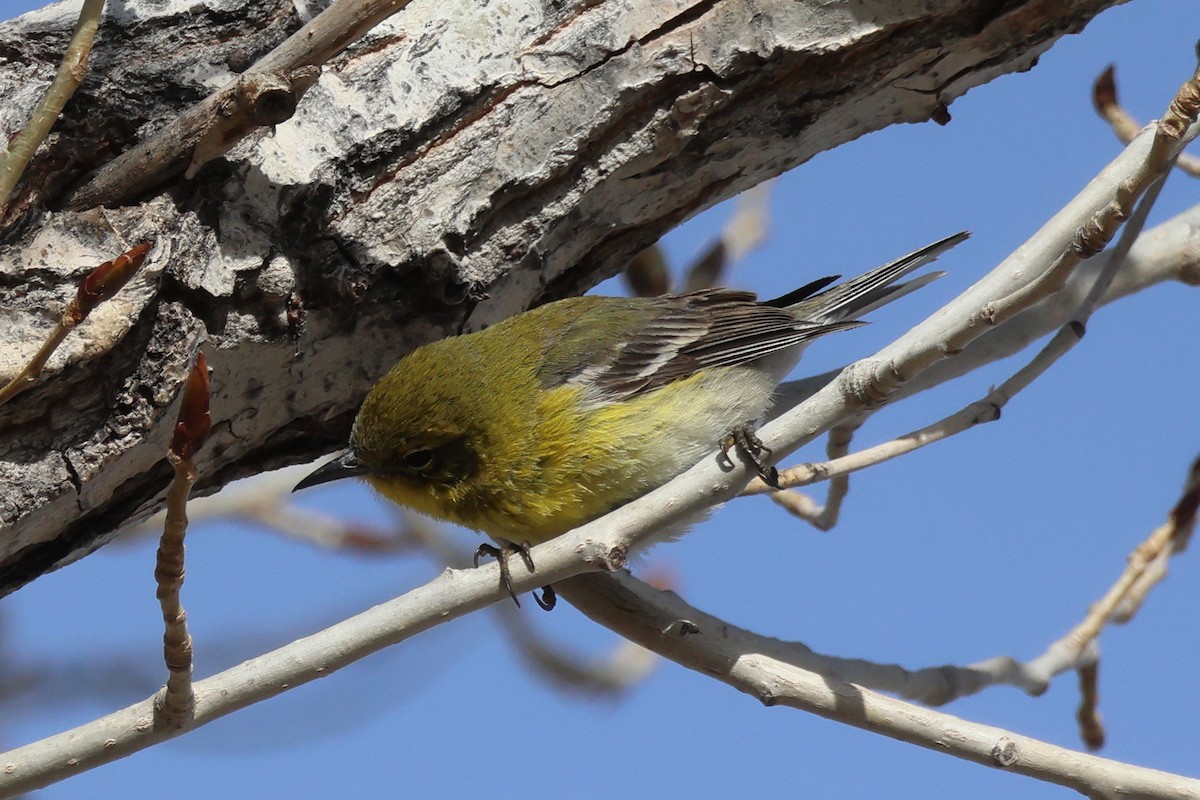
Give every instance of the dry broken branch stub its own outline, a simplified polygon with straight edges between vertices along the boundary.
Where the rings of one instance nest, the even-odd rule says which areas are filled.
[[[167,129],[99,170],[68,202],[74,210],[124,203],[174,175],[184,160],[190,160],[185,177],[190,180],[201,165],[225,152],[257,127],[277,124],[290,117],[300,98],[320,74],[319,65],[340,52],[374,25],[406,6],[410,0],[336,0],[244,75],[180,115]]]

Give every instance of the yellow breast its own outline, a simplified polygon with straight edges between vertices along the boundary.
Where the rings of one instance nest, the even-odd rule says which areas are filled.
[[[671,479],[717,449],[718,443],[730,430],[760,415],[767,406],[775,383],[769,376],[745,368],[723,368],[699,374],[626,401],[606,404],[591,403],[579,387],[561,387],[527,398],[537,413],[521,415],[529,424],[513,424],[481,444],[479,474],[453,488],[417,484],[381,474],[369,479],[389,499],[428,514],[516,543],[540,543],[597,518]]]

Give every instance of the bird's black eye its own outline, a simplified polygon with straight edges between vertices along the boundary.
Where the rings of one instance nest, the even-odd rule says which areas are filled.
[[[411,470],[420,471],[430,466],[433,461],[433,451],[429,448],[422,447],[411,450],[404,454],[402,458],[405,467]]]

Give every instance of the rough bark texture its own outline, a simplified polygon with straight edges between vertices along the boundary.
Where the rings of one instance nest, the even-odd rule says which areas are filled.
[[[58,210],[66,187],[253,63],[319,9],[281,0],[191,4],[130,0],[109,5],[83,86],[33,165],[0,239],[0,381],[15,373],[39,344],[86,269],[145,239],[156,241],[146,268],[127,289],[69,337],[36,387],[0,409],[0,595],[102,544],[120,525],[159,506],[171,472],[164,458],[182,380],[201,346],[213,368],[213,435],[198,459],[201,494],[247,474],[314,458],[344,443],[357,405],[374,380],[411,347],[458,330],[479,328],[529,306],[581,291],[613,272],[678,222],[820,152],[889,124],[931,120],[964,91],[1003,73],[1029,68],[1048,46],[1118,0],[846,0],[820,3],[791,0],[452,0],[416,2],[327,65],[290,120],[244,141],[189,180],[177,177],[130,206],[74,213]],[[55,7],[0,26],[0,122],[9,133],[21,127],[67,42],[75,9]]]

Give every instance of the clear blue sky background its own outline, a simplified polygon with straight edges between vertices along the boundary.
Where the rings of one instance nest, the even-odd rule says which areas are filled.
[[[761,498],[735,502],[683,541],[654,551],[648,562],[672,569],[685,596],[700,607],[763,633],[801,640],[822,652],[918,666],[969,662],[1001,654],[1030,659],[1072,626],[1121,571],[1127,554],[1164,517],[1199,446],[1196,290],[1167,284],[1097,313],[1081,346],[1006,409],[1002,420],[856,477],[839,527],[816,533]],[[176,799],[221,797],[706,797],[747,793],[753,796],[1063,798],[1074,794],[785,709],[769,709],[721,684],[666,662],[624,698],[600,701],[562,693],[527,673],[488,613],[448,625],[270,703],[39,793],[45,798],[140,797],[167,790]],[[1090,83],[1108,62],[1116,61],[1122,98],[1140,119],[1156,117],[1193,66],[1196,0],[1133,0],[1056,45],[1034,70],[977,88],[952,106],[953,123],[893,127],[817,157],[777,182],[771,201],[772,233],[767,244],[735,268],[728,282],[770,295],[831,272],[855,273],[963,227],[975,236],[940,263],[950,276],[874,317],[874,326],[819,342],[803,365],[812,372],[865,355],[950,299],[1008,254],[1120,150],[1089,106]],[[161,626],[152,584],[153,545],[114,546],[35,583],[3,602],[3,670],[33,670],[53,687],[0,697],[0,737],[5,745],[23,744],[146,697],[159,686]],[[245,526],[214,525],[191,533],[185,600],[197,645],[198,672],[204,676],[417,585],[440,569],[424,558],[372,561],[322,552]],[[1195,604],[1200,573],[1194,554],[1182,556],[1135,623],[1104,635],[1101,677],[1108,757],[1196,775],[1200,704],[1194,673],[1200,650]],[[1039,699],[1003,687],[952,705],[951,713],[1077,748],[1075,678],[1065,674]],[[913,429],[978,397],[1017,366],[1014,361],[877,415],[859,437],[865,445]],[[548,635],[582,651],[604,653],[614,642],[568,606],[548,615],[527,604],[524,612]],[[390,515],[363,489],[347,485],[306,493],[304,505],[384,523]],[[677,264],[704,248],[730,211],[724,206],[691,221],[665,240]],[[1176,175],[1154,215],[1160,220],[1200,201],[1197,183]],[[35,4],[6,0],[0,14],[13,15]]]

